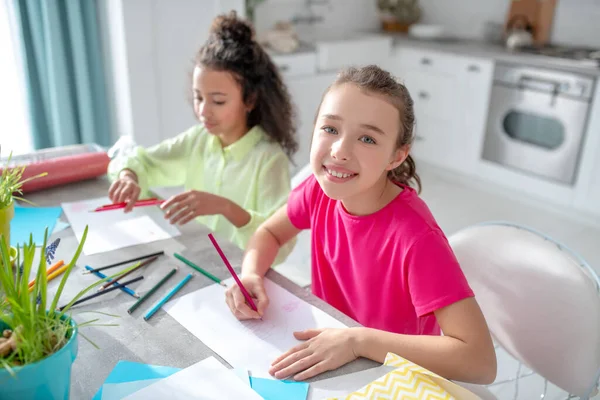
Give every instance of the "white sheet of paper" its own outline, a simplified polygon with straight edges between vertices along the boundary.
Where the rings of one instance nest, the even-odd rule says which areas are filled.
[[[246,385],[250,387],[251,387],[250,378],[248,372],[245,368],[234,368],[232,370],[237,377]]]
[[[343,397],[363,387],[384,375],[394,369],[393,367],[383,365],[365,370],[319,381],[312,382],[310,385],[307,400],[320,400],[330,398]]]
[[[97,207],[111,203],[107,197],[75,202],[63,203],[62,207],[78,240],[81,241],[84,229],[88,224],[88,234],[83,251],[86,255],[89,255],[111,251],[127,247],[171,238],[180,235],[179,230],[164,219],[164,214],[157,206],[137,207],[132,212],[125,214],[122,209],[99,212],[89,212]]]
[[[232,314],[225,302],[225,288],[219,285],[211,285],[167,303],[163,308],[176,320],[235,368],[242,367],[250,371],[250,376],[273,378],[268,372],[271,362],[280,355],[301,342],[293,337],[293,332],[316,328],[341,328],[346,326],[319,309],[311,305],[269,280],[265,278],[265,289],[269,297],[270,304],[264,315],[262,320],[239,321]],[[228,286],[234,282],[232,278],[225,281]]]
[[[125,399],[132,400],[138,400],[167,399],[171,400],[186,399],[238,399],[259,400],[263,398],[238,379],[233,371],[225,367],[215,357],[210,357],[195,364],[138,391]]]
[[[102,400],[120,400],[125,398],[125,397],[161,380],[162,378],[152,379],[140,380],[128,382],[116,383],[112,383],[104,384],[102,388]]]

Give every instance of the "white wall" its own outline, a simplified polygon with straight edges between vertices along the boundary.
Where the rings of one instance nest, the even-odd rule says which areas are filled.
[[[503,23],[509,10],[511,0],[420,0],[423,11],[423,17],[421,22],[442,24],[452,33],[461,37],[478,39],[483,37],[483,28],[486,21],[490,21]],[[596,47],[600,48],[600,0],[559,0],[556,9],[554,19],[552,41],[558,43]],[[379,30],[378,13],[375,0],[311,0],[330,4],[328,5],[312,5],[313,10],[324,17],[324,21],[311,28],[318,32],[333,33],[356,30]],[[307,13],[306,0],[268,0],[259,7],[256,29],[260,32],[270,29],[277,20],[287,20],[297,14]],[[298,25],[300,35],[306,27]]]
[[[115,140],[122,135],[132,135],[138,144],[148,146],[178,134],[196,123],[190,102],[191,75],[195,53],[207,38],[212,19],[220,13],[234,8],[243,16],[243,0],[105,0],[98,3],[105,61],[110,84],[108,89],[111,99],[113,134]]]
[[[423,11],[423,22],[443,24],[452,32],[461,37],[481,38],[483,34],[483,26],[486,21],[504,22],[512,0],[421,0]],[[598,23],[600,19],[600,0],[559,0],[555,10],[551,42],[581,46],[600,47],[600,29]]]

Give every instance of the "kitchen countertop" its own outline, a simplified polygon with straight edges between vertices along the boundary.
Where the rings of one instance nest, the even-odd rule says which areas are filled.
[[[593,67],[574,60],[527,53],[516,51],[512,51],[500,44],[490,43],[478,40],[454,38],[448,38],[437,40],[418,39],[405,34],[380,32],[364,32],[365,36],[379,35],[392,38],[393,48],[404,46],[466,56],[488,58],[498,62],[517,64],[581,74],[593,78],[600,77],[600,67]],[[299,54],[314,53],[318,50],[316,43],[301,42],[300,47],[291,53],[283,53],[268,49],[266,50],[271,56],[278,57],[292,56]],[[343,41],[361,37],[361,32],[356,32],[344,39],[338,39]],[[322,39],[326,42],[333,41],[330,39]]]
[[[562,71],[582,74],[594,78],[600,76],[600,67],[596,68],[588,66],[583,66],[578,61],[560,58],[514,51],[508,49],[502,45],[473,40],[456,39],[429,40],[412,38],[406,35],[396,34],[389,34],[393,39],[394,47],[401,46],[407,46],[451,53],[467,56],[490,58],[501,62],[526,65],[543,68],[557,69]]]

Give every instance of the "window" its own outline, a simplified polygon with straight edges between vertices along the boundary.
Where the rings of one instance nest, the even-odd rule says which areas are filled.
[[[0,1],[0,49],[2,49],[2,59],[9,62],[0,62],[0,134],[1,156],[6,158],[11,151],[15,154],[23,154],[33,150],[30,126],[27,113],[26,90],[23,73],[23,65],[16,36],[16,27],[11,2],[5,1]]]

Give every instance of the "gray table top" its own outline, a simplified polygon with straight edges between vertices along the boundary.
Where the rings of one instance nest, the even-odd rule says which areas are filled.
[[[142,319],[145,311],[166,293],[172,285],[190,272],[196,275],[176,296],[180,296],[214,283],[172,257],[173,252],[178,252],[224,280],[230,275],[207,237],[208,230],[200,224],[192,223],[180,228],[182,235],[172,239],[121,249],[117,251],[89,256],[82,254],[65,288],[59,305],[63,305],[81,290],[97,280],[93,275],[82,275],[85,265],[96,267],[162,250],[166,253],[144,271],[144,279],[133,286],[142,295],[174,266],[179,266],[179,270],[169,283],[156,292],[130,316],[126,310],[135,302],[134,298],[118,290],[72,308],[73,317],[80,323],[100,317],[99,323],[115,323],[119,326],[95,326],[83,327],[80,332],[96,344],[100,349],[94,347],[83,338],[79,337],[79,352],[72,371],[71,399],[89,399],[93,397],[117,362],[121,360],[184,368],[213,355],[225,365],[230,365],[164,311],[160,310],[147,322]],[[58,206],[61,202],[81,200],[106,196],[109,184],[105,177],[30,194],[25,197],[41,206]],[[300,298],[317,307],[349,326],[360,326],[356,322],[275,271],[270,270],[267,277]],[[374,367],[380,364],[366,359],[359,359],[334,371],[330,371],[312,379],[311,381],[324,379]],[[61,243],[56,255],[67,261],[79,244],[70,228],[55,234],[52,238],[61,237]],[[219,240],[220,245],[238,273],[243,254],[240,249],[224,240]],[[51,294],[59,283],[58,279],[48,284]],[[88,312],[93,311],[117,315],[117,318]],[[64,215],[60,218],[66,221]]]

